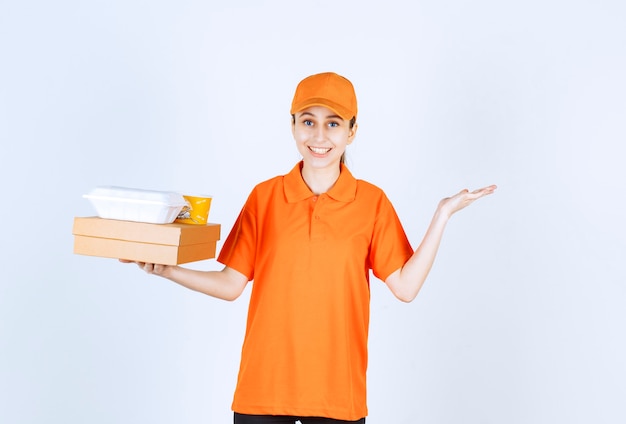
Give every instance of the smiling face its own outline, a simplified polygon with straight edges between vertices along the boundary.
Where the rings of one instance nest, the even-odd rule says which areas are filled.
[[[356,134],[357,125],[350,127],[350,121],[343,119],[330,109],[322,106],[312,106],[295,113],[295,121],[292,126],[292,131],[298,150],[303,158],[304,166],[313,169],[332,169],[339,170],[339,164],[347,146],[352,142]]]

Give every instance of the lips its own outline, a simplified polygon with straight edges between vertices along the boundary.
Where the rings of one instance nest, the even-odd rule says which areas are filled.
[[[316,154],[323,155],[327,153],[331,150],[331,148],[327,148],[313,147],[309,146],[308,148],[314,153]]]

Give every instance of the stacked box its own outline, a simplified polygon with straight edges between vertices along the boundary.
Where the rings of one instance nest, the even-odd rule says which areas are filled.
[[[174,265],[214,258],[216,254],[216,248],[217,242],[220,238],[220,225],[212,223],[204,225],[197,225],[178,223],[158,224],[91,217],[75,217],[73,226],[74,244],[74,253],[83,255],[123,259],[135,261],[168,265]]]

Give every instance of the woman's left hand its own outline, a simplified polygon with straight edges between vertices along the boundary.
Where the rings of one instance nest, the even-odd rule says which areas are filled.
[[[497,187],[496,185],[492,185],[470,192],[467,188],[454,195],[441,200],[438,207],[439,211],[445,214],[448,218],[460,210],[468,206],[476,200],[480,198],[493,193]]]

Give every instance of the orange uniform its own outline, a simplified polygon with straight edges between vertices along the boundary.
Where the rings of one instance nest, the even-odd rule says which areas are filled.
[[[246,275],[253,283],[238,380],[232,407],[234,411],[245,414],[311,416],[356,420],[367,416],[366,395],[367,344],[369,321],[369,271],[382,280],[405,264],[413,251],[392,205],[381,189],[364,181],[355,179],[343,164],[339,179],[327,193],[315,196],[301,178],[301,162],[288,174],[265,181],[254,188],[222,248],[218,261]]]

